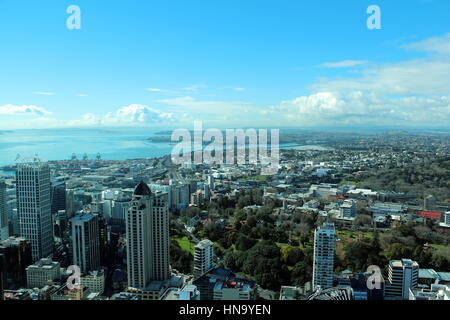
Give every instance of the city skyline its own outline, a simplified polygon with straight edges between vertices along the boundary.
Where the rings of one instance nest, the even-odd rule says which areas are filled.
[[[91,303],[113,312],[127,301],[143,306],[143,313],[161,308],[165,316],[204,318],[270,316],[286,311],[295,314],[307,305],[323,316],[333,316],[363,301],[382,307],[403,301],[450,301],[450,0],[243,0],[137,0],[133,1],[83,0],[0,0],[0,147],[0,304],[17,308],[17,301],[53,307],[72,301]],[[307,301],[337,301],[323,311]],[[435,311],[434,303],[424,307]]]
[[[99,1],[95,3],[79,0],[74,3],[66,1],[56,4],[50,2],[0,1],[0,35],[7,50],[0,51],[0,66],[3,76],[0,84],[0,125],[3,130],[61,128],[136,127],[166,128],[191,127],[194,120],[201,120],[211,127],[238,126],[305,127],[387,126],[394,127],[433,127],[446,128],[450,119],[450,23],[450,3],[443,1],[352,1],[341,3],[330,1],[283,1],[283,5],[269,1],[185,3],[181,1],[141,3]],[[79,5],[81,16],[81,30],[70,30],[66,27],[67,9],[72,4]],[[367,29],[367,8],[375,3],[381,9],[381,30]]]

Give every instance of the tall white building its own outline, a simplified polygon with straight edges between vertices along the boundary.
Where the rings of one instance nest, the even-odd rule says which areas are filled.
[[[313,288],[316,289],[319,285],[322,289],[333,288],[334,255],[335,249],[335,227],[333,223],[324,223],[323,226],[319,227],[315,230],[314,241],[314,249],[313,272]]]
[[[71,219],[72,229],[72,246],[73,264],[78,265],[83,273],[98,270],[100,269],[100,252],[98,216],[94,214],[81,214]]]
[[[410,289],[414,289],[417,288],[418,282],[419,267],[418,263],[409,259],[404,259],[400,260],[393,260],[389,262],[388,281],[386,285],[385,291],[385,295],[386,299],[398,299],[407,300],[409,299]]]
[[[169,220],[168,201],[166,193],[152,193],[147,184],[141,181],[135,189],[131,206],[127,212],[126,223],[127,245],[127,257],[128,287],[133,288],[146,288],[151,281],[161,281],[168,280],[170,276],[169,261],[170,261],[169,254],[170,243],[169,234]]]
[[[209,175],[207,179],[207,180],[209,187],[210,190],[213,190],[215,186],[215,179],[213,175]]]
[[[51,211],[50,186],[50,169],[47,163],[40,161],[36,156],[32,161],[26,162],[21,162],[17,164],[16,178],[17,184],[16,193],[17,191],[17,209],[19,218],[20,232],[21,236],[30,241],[32,246],[32,258],[34,262],[51,255],[53,251],[53,231]]]
[[[8,217],[7,206],[6,189],[6,185],[3,180],[2,182],[0,179],[0,241],[5,240],[9,237],[8,226]]]
[[[194,276],[199,277],[207,272],[213,268],[213,257],[214,255],[213,242],[207,239],[201,241],[195,246],[194,251]]]

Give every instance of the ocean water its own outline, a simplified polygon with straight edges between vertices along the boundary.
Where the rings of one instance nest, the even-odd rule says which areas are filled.
[[[29,130],[0,131],[0,166],[15,164],[16,156],[30,157],[36,154],[43,160],[69,160],[74,152],[80,160],[85,152],[89,159],[94,159],[98,152],[104,160],[124,160],[129,159],[162,157],[171,153],[175,143],[159,142],[149,142],[148,138],[158,136],[158,132],[165,132],[164,137],[170,130],[159,128],[121,128],[105,129],[63,129]],[[322,146],[310,145],[304,146],[290,143],[279,146],[283,149],[310,150],[331,150]]]
[[[6,131],[0,132],[0,166],[14,164],[17,156],[27,157],[37,155],[44,160],[61,160],[70,159],[74,152],[80,160],[85,152],[90,159],[94,159],[97,153],[101,153],[102,159],[115,160],[121,160],[137,158],[145,158],[160,157],[171,153],[173,145],[166,143],[153,143],[146,140],[159,132],[163,129],[129,128],[121,128],[119,129],[60,129],[38,130],[22,130]]]

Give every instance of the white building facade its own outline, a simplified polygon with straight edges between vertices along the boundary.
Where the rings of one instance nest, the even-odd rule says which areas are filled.
[[[315,230],[314,241],[314,249],[313,272],[313,288],[316,289],[319,285],[322,289],[333,288],[334,255],[335,249],[335,228],[333,223],[324,223],[323,226],[319,227]]]
[[[136,188],[133,197],[132,203],[127,213],[126,222],[127,246],[127,257],[128,287],[133,288],[145,288],[152,281],[164,281],[169,279],[170,275],[170,271],[169,264],[170,260],[169,251],[170,246],[169,231],[169,217],[167,193],[152,193],[147,185],[142,181]]]
[[[418,263],[409,259],[404,259],[400,260],[393,260],[389,262],[388,281],[386,285],[385,291],[385,295],[386,299],[394,299],[409,300],[410,290],[417,288],[418,284],[419,267]]]
[[[204,274],[213,268],[213,261],[214,253],[213,242],[207,239],[201,241],[195,246],[194,251],[194,277],[198,277]]]

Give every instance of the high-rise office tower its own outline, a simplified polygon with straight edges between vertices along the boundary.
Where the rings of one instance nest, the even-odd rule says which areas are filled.
[[[208,201],[210,200],[210,186],[208,184],[204,184],[203,190],[204,194],[204,199]]]
[[[141,181],[135,189],[131,206],[127,212],[126,223],[127,245],[127,254],[128,286],[132,288],[145,288],[152,280],[161,281],[166,280],[170,277],[169,262],[170,261],[169,254],[170,241],[169,236],[169,216],[167,198],[167,193],[152,193],[147,184]]]
[[[72,246],[73,264],[78,265],[83,273],[100,269],[100,244],[98,216],[94,214],[87,213],[76,216],[71,219],[72,229]]]
[[[47,163],[41,161],[35,157],[33,161],[25,162],[21,162],[17,164],[16,178],[17,184],[16,193],[17,191],[17,208],[19,217],[20,231],[21,236],[31,241],[32,248],[32,257],[34,262],[47,257],[53,253],[53,229],[51,212],[50,185],[50,169]]]
[[[388,281],[386,285],[385,292],[385,297],[388,299],[394,299],[409,300],[409,289],[417,288],[418,283],[419,267],[418,263],[409,259],[403,259],[401,260],[392,260],[389,262]]]
[[[51,210],[52,214],[54,214],[61,210],[66,210],[66,184],[64,181],[58,180],[53,180],[55,181],[51,181]]]
[[[66,213],[68,217],[72,217],[75,211],[75,203],[74,194],[74,190],[66,190]]]
[[[7,208],[6,189],[6,185],[4,181],[0,180],[0,241],[5,240],[8,238],[9,234],[8,217]]]
[[[195,246],[194,251],[194,275],[196,278],[201,276],[213,268],[213,254],[214,256],[213,242],[207,239],[201,241]]]
[[[315,230],[314,241],[314,249],[313,272],[313,288],[316,289],[319,285],[322,289],[333,288],[334,255],[335,249],[335,228],[333,223],[324,223],[323,226],[319,227]]]
[[[99,237],[100,259],[100,264],[103,266],[109,265],[109,261],[114,258],[114,254],[111,254],[109,246],[110,240],[110,229],[111,227],[107,224],[106,220],[103,216],[99,215],[98,214],[99,233]]]

